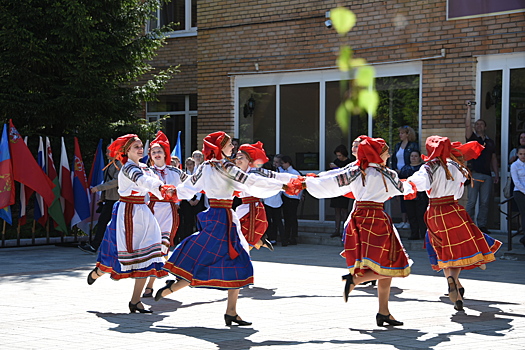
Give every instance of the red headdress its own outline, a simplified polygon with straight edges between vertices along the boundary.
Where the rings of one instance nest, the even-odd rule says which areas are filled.
[[[359,144],[357,153],[358,165],[360,165],[361,169],[366,169],[369,163],[375,163],[380,164],[384,162],[381,156],[384,152],[388,150],[388,146],[384,140],[380,138],[372,138],[364,135],[360,136],[361,140]]]
[[[452,153],[457,158],[462,157],[465,162],[469,160],[478,158],[485,147],[476,141],[472,141],[462,144],[457,141],[452,143],[452,148],[453,146]]]
[[[165,156],[165,161],[170,155],[170,146],[169,141],[165,134],[161,131],[159,130],[157,133],[156,138],[150,143],[149,148],[149,152],[150,158],[151,160],[151,152],[153,148],[154,147],[159,146],[164,150]],[[170,163],[168,162],[166,161],[166,163]]]
[[[205,160],[210,160],[214,158],[218,160],[222,159],[223,157],[222,153],[222,149],[230,138],[226,133],[222,131],[218,131],[210,134],[205,137],[203,141],[203,147],[202,151]]]
[[[446,159],[450,157],[452,146],[451,142],[450,142],[449,138],[435,135],[433,136],[429,136],[426,140],[426,144],[425,144],[428,156],[422,155],[421,157],[425,162],[435,158],[440,158],[442,162],[446,162]]]
[[[136,134],[128,134],[118,138],[108,147],[109,151],[109,156],[119,161],[124,164],[128,161],[127,153],[132,143],[136,141],[141,141]]]
[[[442,165],[445,170],[447,179],[449,180],[453,178],[446,164],[446,159],[450,158],[457,162],[461,165],[462,171],[465,177],[469,178],[471,177],[470,173],[464,164],[464,161],[477,158],[485,147],[475,141],[472,141],[462,145],[460,142],[450,142],[449,138],[435,135],[427,138],[426,143],[426,147],[428,156],[421,155],[424,161],[428,161],[438,157]]]
[[[268,162],[269,160],[267,156],[263,147],[263,143],[259,141],[257,143],[253,144],[244,144],[239,147],[239,151],[241,151],[247,154],[250,159],[248,159],[252,162],[256,160],[258,160],[264,163]]]

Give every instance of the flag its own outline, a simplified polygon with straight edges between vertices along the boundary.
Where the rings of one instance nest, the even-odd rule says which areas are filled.
[[[20,208],[19,221],[18,219],[19,226],[25,225],[27,221],[26,212],[27,202],[28,204],[29,199],[33,193],[34,191],[29,188],[25,189],[27,188],[22,184],[20,184]],[[27,145],[28,136],[27,138],[27,135],[24,139],[24,143]]]
[[[75,209],[75,213],[70,225],[74,225],[90,217],[90,210],[89,201],[87,180],[85,171],[77,138],[74,137],[74,157],[73,188]]]
[[[104,155],[102,147],[103,141],[104,140],[100,139],[97,148],[93,161],[89,176],[88,184],[92,187],[94,187],[104,182],[104,174],[103,170],[105,165],[104,162]]]
[[[182,155],[182,147],[180,138],[181,134],[181,131],[178,131],[177,143],[176,144],[171,154],[171,156],[176,156],[179,158],[180,162],[180,166],[182,166],[183,162]]]
[[[65,219],[66,225],[72,226],[71,221],[74,215],[74,205],[75,207],[74,199],[72,181],[72,175],[70,170],[68,158],[63,136],[61,139],[61,158],[59,174],[59,179],[61,187],[61,203]]]
[[[51,205],[54,199],[53,189],[55,186],[42,170],[42,169],[35,160],[27,146],[23,141],[20,135],[10,119],[9,142],[9,146],[12,162],[14,180],[19,182],[29,187],[41,195],[46,205]]]
[[[61,191],[59,179],[54,164],[50,142],[48,137],[46,137],[46,144],[47,166],[47,173],[49,178],[55,186],[53,190],[55,197],[52,203],[48,209],[48,215],[56,222],[55,228],[59,231],[66,233],[68,232],[61,206],[60,199]]]
[[[149,139],[144,146],[144,153],[143,151],[144,156],[140,160],[141,163],[148,164],[149,156]]]
[[[89,186],[92,188],[104,182],[104,172],[103,170],[105,166],[103,148],[103,140],[100,138],[97,148],[93,161],[88,180]],[[91,217],[89,221],[89,226],[88,230],[94,226],[98,221],[100,214],[96,212],[95,207],[96,203],[98,203],[100,199],[100,190],[99,192],[91,193],[91,208]]]
[[[11,205],[15,204],[15,192],[11,159],[9,149],[7,131],[7,125],[4,124],[2,135],[0,142],[0,217],[10,225],[12,225]]]
[[[43,226],[46,224],[48,217],[47,208],[41,195],[37,193],[35,196],[34,211],[34,220]],[[46,168],[46,158],[42,138],[41,136],[39,139],[39,146],[37,156],[37,163],[44,173],[47,173]]]

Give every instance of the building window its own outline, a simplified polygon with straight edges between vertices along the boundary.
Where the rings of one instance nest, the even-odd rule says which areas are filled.
[[[164,95],[158,96],[158,101],[147,103],[146,112],[146,117],[149,122],[157,122],[163,117],[168,116],[159,127],[167,136],[170,142],[171,149],[173,150],[176,144],[179,131],[181,132],[181,136],[182,154],[183,158],[189,157],[194,150],[198,149],[197,130],[197,94],[191,94],[189,95]]]
[[[167,25],[171,24],[173,31],[167,34],[168,37],[187,36],[196,35],[197,27],[197,0],[172,0],[169,2],[163,2],[161,6],[157,11],[155,18],[148,21],[147,28],[148,31]]]

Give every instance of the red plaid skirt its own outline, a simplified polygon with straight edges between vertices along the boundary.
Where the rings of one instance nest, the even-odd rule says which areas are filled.
[[[268,227],[268,223],[264,206],[261,200],[257,198],[256,202],[249,202],[250,207],[249,212],[240,219],[241,231],[244,236],[249,244],[253,246],[259,241],[266,231]],[[245,199],[243,197],[243,203],[245,203]]]
[[[409,258],[397,234],[394,230],[391,218],[384,212],[383,208],[384,204],[375,202],[360,201],[357,202],[348,225],[345,229],[344,251],[341,254],[346,260],[348,268],[352,274],[362,275],[369,269],[380,275],[394,277],[407,277],[410,273],[410,267]]]
[[[431,264],[434,270],[438,271],[444,268],[454,268],[471,269],[495,260],[494,253],[500,248],[502,243],[497,240],[493,240],[492,245],[489,245],[485,236],[474,223],[464,208],[455,200],[453,196],[448,196],[439,198],[430,198],[430,204],[425,215],[425,219],[428,229],[429,242],[434,249],[437,256],[437,264]]]

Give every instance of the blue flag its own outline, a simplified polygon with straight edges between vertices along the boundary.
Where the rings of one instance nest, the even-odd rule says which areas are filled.
[[[0,208],[0,218],[6,221],[10,225],[12,225],[12,218],[10,205],[14,204],[14,187],[12,169],[10,153],[8,143],[7,129],[6,124],[4,124],[1,141],[0,142]]]
[[[182,158],[182,147],[180,138],[181,136],[181,131],[178,131],[177,143],[176,144],[171,154],[171,156],[177,156],[179,159],[181,164],[185,163],[184,162]]]
[[[104,160],[103,145],[103,141],[101,138],[98,144],[97,149],[90,172],[88,182],[91,187],[93,187],[103,183],[104,181],[104,175],[103,171],[105,164]]]

